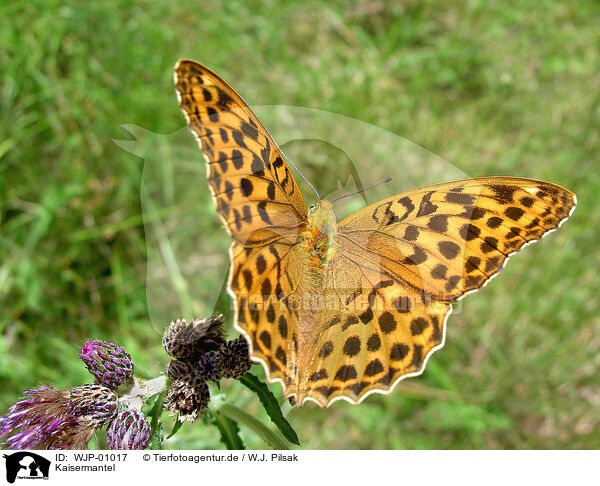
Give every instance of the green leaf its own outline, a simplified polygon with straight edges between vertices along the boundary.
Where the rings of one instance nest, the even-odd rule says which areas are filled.
[[[282,433],[287,440],[297,445],[300,445],[299,439],[295,431],[290,424],[285,418],[282,413],[278,402],[274,395],[268,388],[266,384],[262,382],[254,375],[250,373],[247,373],[239,379],[240,382],[257,394],[267,413],[272,421]]]
[[[228,283],[228,279],[224,279],[222,286],[213,310],[212,315],[216,315],[221,314],[227,318],[231,316],[231,298],[227,290]],[[230,266],[227,271],[226,275],[228,275],[230,271]]]
[[[183,424],[184,423],[178,420],[175,423],[171,432],[167,437],[166,439],[168,439],[175,435],[179,430]]]
[[[221,440],[229,450],[242,450],[246,448],[239,434],[239,426],[236,422],[219,412],[215,412],[211,414],[214,422],[221,434]]]
[[[285,440],[277,435],[256,418],[235,406],[228,404],[222,404],[219,410],[220,413],[232,420],[240,423],[248,427],[258,435],[272,448],[278,450],[288,450],[289,448]]]
[[[162,413],[164,396],[165,397],[167,392],[163,392],[157,397],[153,406],[150,412],[151,422],[151,427],[150,448],[153,450],[160,450],[163,448],[164,438],[164,433],[162,422],[160,419]]]

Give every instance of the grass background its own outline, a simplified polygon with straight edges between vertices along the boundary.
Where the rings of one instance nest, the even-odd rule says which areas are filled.
[[[162,305],[147,294],[148,260],[154,257],[143,223],[178,221],[185,224],[167,229],[181,236],[203,234],[211,254],[220,255],[229,243],[206,196],[206,186],[196,186],[200,204],[187,209],[165,196],[159,209],[143,206],[140,190],[145,161],[119,148],[111,139],[134,139],[120,124],[134,124],[156,133],[172,134],[184,125],[172,88],[172,66],[182,56],[204,62],[230,82],[250,104],[288,104],[328,110],[388,129],[439,155],[472,176],[515,175],[549,180],[574,190],[580,202],[576,213],[561,230],[514,258],[501,277],[481,293],[465,300],[460,314],[450,318],[446,348],[433,356],[423,376],[402,382],[390,396],[371,396],[358,408],[339,402],[326,412],[312,406],[286,411],[305,448],[597,448],[600,444],[600,317],[598,300],[600,169],[600,35],[598,2],[387,2],[383,1],[335,2],[182,1],[178,2],[104,1],[77,5],[50,0],[4,2],[0,7],[0,325],[0,410],[5,411],[24,389],[52,382],[63,388],[90,380],[76,353],[88,338],[107,339],[124,345],[133,356],[140,376],[156,376],[168,361],[148,309]],[[166,445],[179,448],[221,448],[216,428],[200,423],[183,429]],[[298,161],[312,181],[345,176],[333,153],[320,162]],[[260,414],[256,398],[234,384],[223,389],[230,400]],[[249,431],[241,430],[248,447],[265,447]],[[194,162],[202,174],[202,157],[196,151]],[[196,259],[199,271],[209,259]],[[177,153],[163,152],[168,163]],[[206,289],[217,284],[205,277]],[[186,133],[183,145],[194,145]],[[173,146],[169,137],[161,147]]]

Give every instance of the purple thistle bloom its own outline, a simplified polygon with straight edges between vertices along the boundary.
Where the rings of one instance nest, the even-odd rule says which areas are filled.
[[[54,387],[42,386],[36,389],[24,391],[25,397],[11,406],[6,416],[0,418],[0,439],[4,439],[4,444],[11,449],[82,449],[86,448],[96,425],[93,413],[79,415],[70,411],[71,395],[70,391],[58,390]]]
[[[142,450],[148,445],[151,435],[151,427],[145,415],[140,411],[133,409],[120,411],[109,424],[107,430],[107,442],[110,449],[115,450]]]
[[[97,383],[108,387],[114,389],[125,383],[131,382],[134,371],[134,365],[130,355],[125,351],[123,347],[110,342],[99,340],[90,340],[81,349],[79,356],[81,360],[85,363],[88,370],[95,378]]]

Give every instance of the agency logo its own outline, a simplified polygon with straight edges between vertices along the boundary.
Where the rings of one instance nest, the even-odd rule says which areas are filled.
[[[9,484],[14,483],[17,478],[22,479],[48,479],[51,462],[47,459],[37,454],[29,452],[18,452],[8,455],[4,454],[6,470],[6,478]]]

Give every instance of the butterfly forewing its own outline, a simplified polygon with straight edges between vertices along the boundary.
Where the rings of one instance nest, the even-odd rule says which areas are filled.
[[[401,284],[416,291],[430,293],[435,300],[455,301],[467,292],[478,289],[503,268],[508,257],[528,243],[538,240],[568,218],[575,205],[575,194],[559,186],[547,182],[513,177],[491,177],[437,184],[394,196],[371,205],[347,217],[339,226],[339,242],[347,253],[369,260],[374,260]]]
[[[175,84],[179,102],[190,127],[200,144],[208,165],[207,176],[208,182],[215,199],[215,205],[230,234],[240,245],[253,246],[267,243],[287,234],[296,234],[306,221],[306,208],[300,191],[280,151],[266,130],[247,105],[231,87],[209,69],[193,61],[181,60],[175,68]]]

